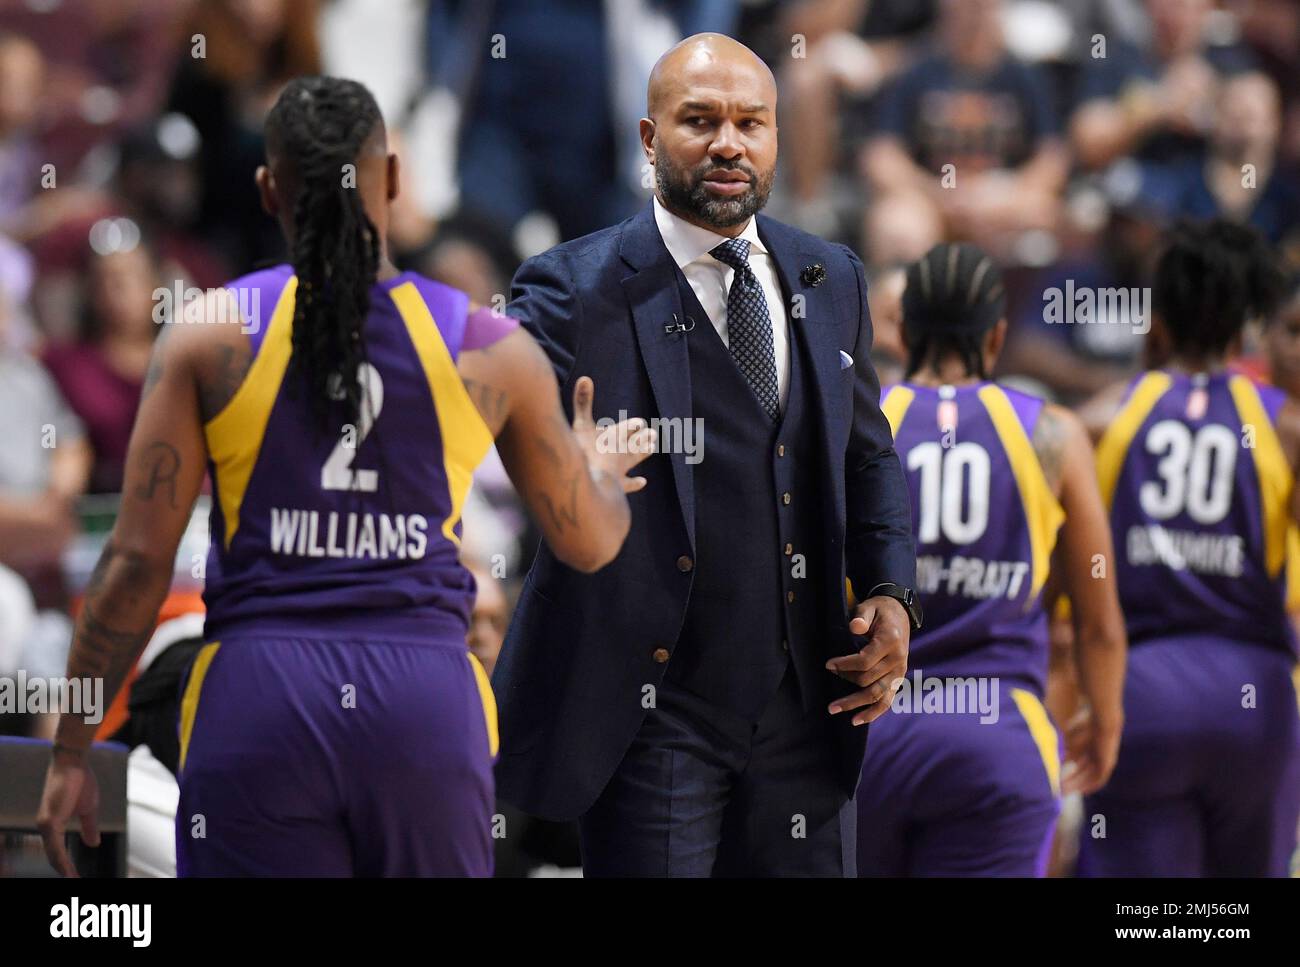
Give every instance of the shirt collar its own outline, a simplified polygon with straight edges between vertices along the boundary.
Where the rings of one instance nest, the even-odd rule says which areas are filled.
[[[653,202],[655,220],[666,247],[678,267],[682,268],[706,256],[715,247],[728,238],[690,223],[666,209],[655,195]],[[756,218],[751,216],[743,232],[738,237],[750,243],[750,255],[768,252],[758,235]]]

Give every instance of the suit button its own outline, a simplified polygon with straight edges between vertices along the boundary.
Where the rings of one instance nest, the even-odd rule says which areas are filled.
[[[793,603],[795,598],[795,594],[792,590],[787,593],[787,603]]]
[[[665,663],[669,660],[670,654],[669,650],[661,647],[655,650],[652,655],[653,659],[656,663]]]
[[[678,570],[684,573],[690,572],[693,568],[693,561],[691,557],[686,555],[682,555],[677,559],[676,563]]]
[[[787,556],[791,556],[793,552],[793,545],[790,543],[786,543],[784,547],[784,554]]]
[[[778,457],[784,457],[785,453],[785,448],[783,444],[779,444],[777,449],[777,453]]]
[[[785,505],[789,505],[792,499],[791,495],[788,491],[782,494],[782,501]]]
[[[782,649],[785,651],[789,651],[789,647],[788,640],[784,639],[782,641]]]

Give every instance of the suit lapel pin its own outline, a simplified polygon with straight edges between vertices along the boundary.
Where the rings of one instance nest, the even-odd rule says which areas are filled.
[[[822,283],[826,277],[826,271],[824,266],[820,263],[816,263],[803,268],[801,274],[801,280],[806,284],[814,287]]]

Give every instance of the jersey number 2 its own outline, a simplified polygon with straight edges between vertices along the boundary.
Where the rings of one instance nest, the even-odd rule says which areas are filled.
[[[378,471],[369,469],[353,470],[352,465],[361,444],[369,433],[382,408],[384,396],[382,379],[374,366],[364,361],[358,366],[358,380],[361,392],[359,427],[345,427],[345,432],[323,465],[321,472],[321,485],[323,490],[373,492],[378,489]]]

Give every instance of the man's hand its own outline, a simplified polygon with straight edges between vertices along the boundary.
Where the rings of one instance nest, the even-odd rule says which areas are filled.
[[[88,847],[99,847],[100,841],[97,820],[99,793],[96,779],[86,764],[84,752],[78,753],[56,747],[47,774],[37,821],[37,826],[43,841],[47,858],[53,868],[63,876],[77,877],[78,873],[67,852],[65,838],[67,823],[74,814],[80,819],[82,840]]]
[[[1120,708],[1105,716],[1096,715],[1085,704],[1071,720],[1065,730],[1066,766],[1061,786],[1062,793],[1067,795],[1076,792],[1087,795],[1101,789],[1108,781],[1117,761],[1123,725],[1123,714]]]
[[[633,418],[602,428],[597,425],[593,417],[594,384],[590,377],[584,376],[577,380],[574,390],[572,432],[580,443],[593,475],[602,473],[621,483],[624,493],[633,493],[645,487],[645,477],[627,477],[628,472],[657,450],[657,434],[640,418]]]
[[[874,721],[887,711],[897,686],[906,674],[911,625],[906,611],[900,602],[889,596],[875,596],[858,604],[849,625],[852,634],[869,637],[864,647],[856,654],[834,658],[826,663],[827,669],[857,685],[864,686],[861,690],[835,700],[828,708],[832,715],[861,708],[865,709],[853,717],[852,724],[858,726]]]

